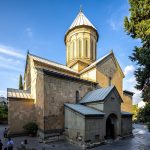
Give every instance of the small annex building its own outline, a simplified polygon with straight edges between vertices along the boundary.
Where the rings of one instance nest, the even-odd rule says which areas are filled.
[[[60,64],[43,58],[30,53],[27,54],[24,76],[24,86],[23,90],[8,88],[7,91],[7,97],[9,101],[8,110],[8,116],[9,134],[12,135],[25,133],[24,132],[23,126],[30,122],[35,122],[38,126],[38,135],[43,138],[52,135],[60,133],[65,134],[67,138],[75,140],[81,139],[83,142],[90,141],[92,142],[97,141],[102,141],[108,138],[115,138],[119,136],[124,136],[132,134],[132,99],[133,93],[123,89],[123,82],[124,74],[112,50],[101,58],[97,59],[97,43],[99,38],[99,34],[96,28],[87,18],[81,10],[66,33],[64,39],[66,47],[66,65]]]
[[[106,88],[102,88],[94,90],[86,94],[78,104],[65,104],[65,126],[66,134],[68,135],[69,139],[76,140],[81,140],[88,142],[94,142],[99,141],[103,142],[106,139],[119,137],[132,134],[132,114],[123,112],[121,112],[121,104],[123,101],[118,92],[115,86],[110,86]]]

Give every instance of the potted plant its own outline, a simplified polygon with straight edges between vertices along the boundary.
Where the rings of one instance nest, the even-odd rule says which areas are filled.
[[[30,136],[36,136],[37,134],[38,127],[36,123],[32,122],[30,122],[25,125],[23,127],[26,133]]]

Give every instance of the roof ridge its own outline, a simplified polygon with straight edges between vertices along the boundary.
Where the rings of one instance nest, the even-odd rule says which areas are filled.
[[[58,63],[54,61],[52,61],[48,59],[32,54],[28,54],[30,55],[28,56],[35,57],[44,61],[47,61],[49,63],[53,63],[50,65],[61,65],[59,66],[55,66],[57,67],[61,67],[59,68],[63,67],[61,68],[66,70],[67,68],[67,70],[77,74],[79,73],[74,70],[70,68],[63,64]],[[37,59],[37,61],[38,61],[38,60]]]
[[[112,85],[107,87],[96,89],[97,90],[93,90],[84,95],[84,96],[79,103],[82,104],[83,103],[94,102],[99,101],[103,101],[109,94],[114,88],[116,86]],[[93,96],[94,94],[94,98]],[[91,100],[92,99],[94,100]]]
[[[89,68],[93,67],[98,63],[110,55],[114,53],[111,51],[109,53],[98,59],[87,67],[78,73],[82,74],[85,70],[86,72]]]
[[[40,58],[41,59],[51,62],[61,65],[65,66],[66,68],[67,66],[66,65],[53,61],[46,58],[44,58],[40,56],[33,54],[29,53],[28,55],[29,55]],[[68,67],[68,68],[69,68],[70,67]]]

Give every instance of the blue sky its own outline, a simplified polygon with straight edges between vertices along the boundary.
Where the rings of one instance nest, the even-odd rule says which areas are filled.
[[[66,53],[65,51],[64,36],[67,30],[77,15],[79,11],[80,5],[82,5],[84,14],[94,25],[97,29],[99,33],[99,39],[97,49],[98,54],[97,58],[101,57],[106,54],[107,54],[112,48],[126,76],[124,80],[124,89],[135,91],[134,102],[140,101],[140,92],[133,88],[136,83],[133,73],[136,67],[129,59],[128,56],[131,55],[133,49],[135,45],[140,45],[140,40],[134,40],[127,35],[124,31],[123,24],[123,20],[125,16],[129,16],[129,5],[127,0],[112,0],[114,1],[106,0],[47,0],[1,0],[0,3],[0,95],[6,95],[6,91],[7,87],[12,88],[18,88],[18,82],[19,74],[24,74],[25,62],[26,54],[28,49],[32,53],[40,56],[60,63],[65,64]]]

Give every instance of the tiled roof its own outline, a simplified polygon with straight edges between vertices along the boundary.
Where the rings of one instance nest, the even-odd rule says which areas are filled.
[[[60,69],[66,70],[75,74],[79,74],[77,72],[70,68],[64,65],[51,61],[40,57],[32,54],[29,54],[28,53],[29,57],[33,58],[33,60],[43,63],[49,65],[53,66],[57,68],[61,68]]]
[[[106,114],[104,113],[89,107],[79,104],[65,104],[65,106],[83,115],[88,116],[102,116]]]
[[[94,28],[95,30],[96,28],[94,26],[83,13],[81,10],[71,25],[69,29],[69,30],[75,27],[83,25],[90,26]]]
[[[13,89],[8,88],[7,91],[7,97],[10,98],[14,98],[27,99],[33,99],[31,96],[30,92],[28,91],[23,90]]]
[[[123,111],[122,110],[121,115],[126,116],[130,116],[134,114],[127,112]]]
[[[3,97],[0,97],[0,102],[6,102],[7,104],[7,98]]]
[[[111,92],[114,87],[115,86],[108,86],[110,87],[102,88],[98,89],[87,93],[82,99],[80,102],[81,103],[86,103],[99,101],[103,101],[110,92]]]

